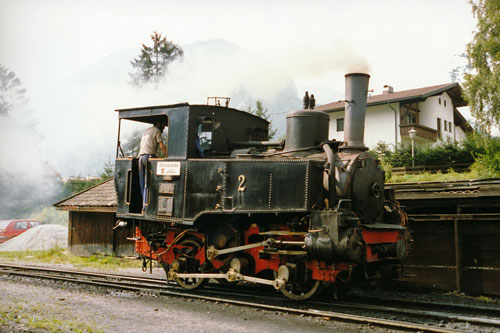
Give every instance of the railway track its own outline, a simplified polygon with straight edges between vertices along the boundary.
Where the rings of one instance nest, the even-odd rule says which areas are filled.
[[[253,288],[252,286],[209,284],[205,287],[194,291],[187,291],[158,278],[147,278],[124,275],[78,271],[5,264],[0,264],[0,274],[4,275],[53,280],[71,283],[90,285],[103,288],[174,297],[194,298],[202,300],[290,313],[299,315],[318,316],[328,320],[339,320],[361,324],[367,324],[395,329],[434,332],[471,331],[500,331],[500,307],[488,306],[471,306],[460,304],[440,303],[401,299],[373,297],[358,297],[352,296],[341,301],[320,301],[294,302],[277,295],[271,291],[267,292],[261,288]]]

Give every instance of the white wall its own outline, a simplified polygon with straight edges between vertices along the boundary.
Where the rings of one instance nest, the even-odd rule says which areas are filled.
[[[466,139],[466,134],[462,129],[460,126],[455,126],[455,140],[460,142]]]
[[[372,149],[380,142],[384,142],[393,145],[395,144],[395,136],[397,133],[398,139],[398,143],[400,142],[399,117],[400,119],[399,108],[399,103],[394,103],[390,105],[396,110],[396,118],[394,111],[387,105],[379,105],[367,108],[367,114],[365,122],[365,145]],[[395,120],[397,123],[397,129],[395,129]]]
[[[437,130],[437,118],[441,118],[441,130],[442,138],[444,139],[448,138],[453,141],[455,137],[454,130],[455,132],[455,126],[453,122],[453,106],[451,98],[446,92],[440,95],[429,97],[424,101],[419,103],[420,114],[419,115],[419,123],[430,128]],[[448,123],[445,131],[445,121]],[[450,132],[449,124],[451,124],[451,130]],[[439,104],[439,99],[441,99],[441,104]],[[446,100],[446,107],[444,105]]]
[[[337,123],[336,119],[340,118],[344,118],[345,120],[345,111],[336,111],[338,112],[333,112],[329,113],[330,117],[329,132],[329,139],[332,140],[334,139],[338,141],[343,141],[344,139],[344,131],[337,131]]]
[[[399,143],[401,139],[399,133],[399,103],[392,103],[391,105],[397,112],[397,117],[395,117],[394,112],[388,105],[382,105],[370,107],[367,108],[365,123],[365,129],[364,142],[367,147],[374,148],[379,142],[383,142],[394,145],[395,143],[395,120],[397,120],[398,129],[397,127],[398,143]],[[345,118],[345,111],[330,112],[330,121],[329,138],[340,141],[344,141],[344,131],[338,132],[336,127],[338,118]]]

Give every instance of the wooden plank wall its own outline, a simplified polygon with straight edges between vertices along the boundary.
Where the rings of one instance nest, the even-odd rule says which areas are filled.
[[[500,295],[500,238],[500,221],[484,221],[478,220],[458,221],[460,247],[458,254],[461,259],[461,269],[459,266],[459,282],[457,278],[455,235],[454,221],[435,220],[435,221],[410,222],[413,242],[405,268],[405,275],[404,280],[419,288],[424,288],[448,290],[457,290],[472,294],[483,294]]]
[[[112,229],[116,222],[114,213],[102,212],[91,212],[71,211],[69,221],[69,230],[68,247],[71,254],[79,256],[90,256],[94,254],[98,254],[122,256],[131,256],[135,254],[134,246],[134,242],[126,239],[133,236],[132,229],[116,230]]]

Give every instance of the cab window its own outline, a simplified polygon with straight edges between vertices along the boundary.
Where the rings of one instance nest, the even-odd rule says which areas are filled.
[[[212,144],[213,124],[213,120],[209,118],[205,119],[198,125],[197,130],[197,141],[198,139],[197,145],[199,152],[203,152],[210,149]]]

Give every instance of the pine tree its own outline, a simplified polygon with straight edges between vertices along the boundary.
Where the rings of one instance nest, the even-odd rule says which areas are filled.
[[[256,103],[256,109],[254,110],[251,109],[251,106],[248,107],[248,112],[260,117],[268,121],[269,121],[270,117],[269,113],[268,115],[268,110],[263,107],[263,104],[261,100],[257,100]],[[273,138],[276,134],[277,130],[272,128],[272,124],[270,122],[268,129],[268,136],[269,140]]]
[[[27,100],[25,96],[26,90],[23,86],[20,79],[16,76],[14,72],[8,69],[0,64],[0,115],[8,115],[15,107],[25,103]]]
[[[135,72],[129,73],[135,85],[140,86],[146,83],[153,82],[166,73],[168,65],[174,60],[183,56],[183,51],[181,47],[163,37],[162,34],[155,31],[151,36],[150,36],[153,42],[153,47],[142,44],[141,54],[138,57],[131,61],[131,65],[135,68]]]

